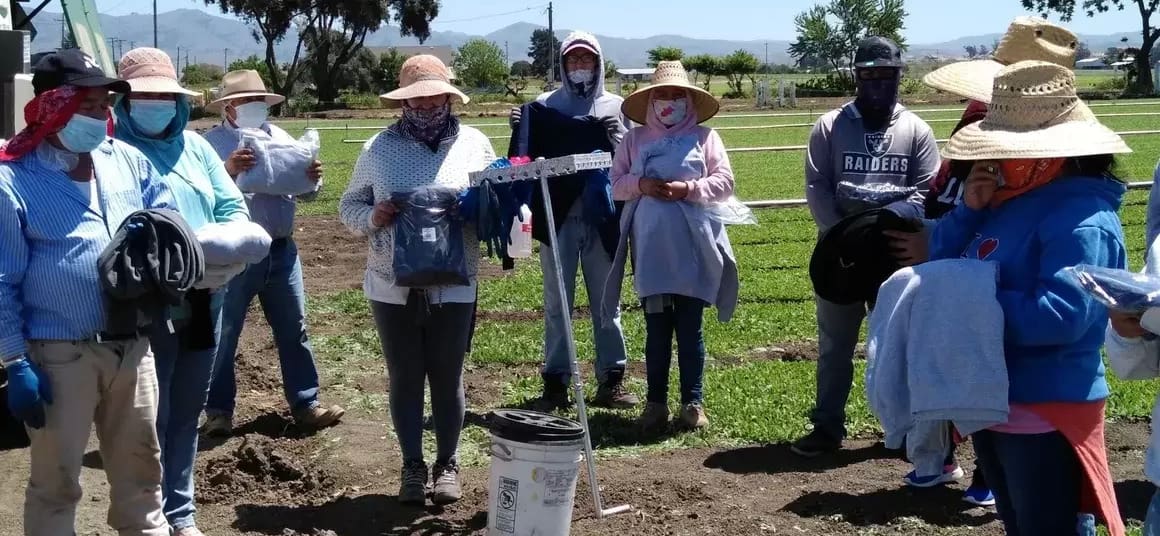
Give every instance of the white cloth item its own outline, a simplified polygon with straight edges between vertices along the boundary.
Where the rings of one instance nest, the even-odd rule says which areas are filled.
[[[237,221],[233,222],[210,223],[200,228],[195,232],[197,238],[203,249],[207,266],[212,265],[224,266],[253,264],[261,261],[268,255],[272,240],[270,236],[259,224],[249,221]]]
[[[905,437],[909,448],[942,440],[932,435],[937,426],[916,427],[917,423],[927,421],[952,422],[963,436],[1007,421],[1009,412],[1007,375],[1004,348],[1004,313],[997,299],[997,264],[977,260],[951,259],[931,262],[898,271],[880,287],[877,303],[869,318],[868,355],[865,384],[870,408],[882,423],[887,448],[898,448]]]
[[[194,288],[214,290],[225,287],[233,278],[244,272],[248,265],[246,264],[220,265],[206,264],[202,279],[194,285]]]
[[[246,193],[256,193],[272,195],[302,195],[315,191],[318,185],[307,177],[307,171],[316,159],[320,148],[316,137],[308,136],[296,141],[278,140],[261,129],[239,128],[241,135],[238,148],[245,147],[253,151],[255,159],[254,166],[238,175],[236,182],[239,189]]]

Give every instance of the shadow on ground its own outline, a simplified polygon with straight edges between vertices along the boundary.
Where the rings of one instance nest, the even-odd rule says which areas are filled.
[[[281,506],[241,505],[236,507],[237,519],[233,526],[236,530],[276,536],[299,533],[313,535],[327,530],[337,534],[398,535],[466,535],[476,533],[487,526],[487,511],[480,511],[463,523],[441,518],[443,510],[437,507],[422,509],[400,507],[394,496],[380,495],[366,495],[353,498],[343,497],[319,506]]]
[[[962,502],[960,490],[945,487],[922,490],[914,490],[904,487],[855,494],[840,492],[814,492],[808,493],[786,505],[783,510],[804,518],[829,518],[840,517],[842,521],[858,526],[897,525],[902,518],[915,518],[927,524],[942,527],[980,527],[995,520],[993,511],[982,515],[983,510]]]
[[[887,449],[879,442],[870,446],[854,449],[843,449],[831,454],[816,458],[806,458],[792,453],[789,444],[779,444],[745,447],[717,452],[709,456],[704,463],[705,468],[716,469],[735,474],[774,474],[804,472],[820,473],[837,468],[845,467],[879,459],[897,459],[900,452]]]

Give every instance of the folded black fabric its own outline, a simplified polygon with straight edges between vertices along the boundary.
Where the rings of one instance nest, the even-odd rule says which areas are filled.
[[[815,293],[824,300],[837,304],[875,303],[880,285],[901,267],[893,255],[890,239],[883,232],[888,230],[914,232],[918,230],[916,225],[887,209],[875,209],[850,216],[842,220],[824,233],[816,246],[811,258],[809,270]]]
[[[462,223],[451,212],[458,202],[459,192],[455,189],[432,186],[392,195],[392,201],[396,201],[400,208],[394,226],[393,270],[396,284],[403,287],[420,288],[440,286],[467,286],[469,282],[464,244]]]

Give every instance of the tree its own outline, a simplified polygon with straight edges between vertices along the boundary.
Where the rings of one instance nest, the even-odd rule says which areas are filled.
[[[990,55],[993,51],[985,45],[979,45],[978,50],[979,57],[986,57]]]
[[[979,55],[977,46],[972,45],[963,46],[968,58],[975,58]]]
[[[1160,39],[1160,27],[1152,26],[1151,21],[1160,6],[1160,0],[1083,0],[1080,7],[1089,17],[1093,17],[1098,13],[1105,13],[1112,9],[1123,10],[1127,7],[1134,7],[1141,17],[1141,44],[1139,48],[1132,48],[1136,75],[1133,87],[1137,92],[1151,94],[1154,90],[1154,83],[1151,70],[1151,51]],[[1042,13],[1056,12],[1063,21],[1070,21],[1074,15],[1077,8],[1077,0],[1020,0],[1025,9],[1038,11]]]
[[[664,46],[659,46],[647,51],[649,59],[648,66],[654,68],[660,61],[679,61],[684,57],[684,53],[682,49],[676,47]]]
[[[693,73],[694,78],[693,83],[698,83],[698,80],[702,75],[704,78],[701,82],[706,91],[709,91],[711,83],[711,76],[722,73],[722,63],[720,59],[708,54],[699,54],[688,58],[683,61],[686,68]]]
[[[399,87],[399,74],[403,64],[407,58],[400,53],[396,48],[392,48],[379,56],[378,67],[375,73],[376,92],[383,93],[395,90]]]
[[[1080,42],[1077,47],[1076,57],[1078,61],[1079,60],[1086,59],[1092,57],[1093,55],[1087,43],[1085,42]]]
[[[618,68],[617,64],[611,60],[604,60],[605,80],[611,80],[616,78],[619,76],[617,72]]]
[[[272,85],[268,67],[263,60],[256,55],[252,55],[246,58],[235,60],[228,66],[228,71],[249,70],[253,70],[258,72],[267,88]]]
[[[314,39],[321,57],[331,57],[330,44],[322,45],[323,30],[353,32],[360,46],[366,33],[361,30],[366,27],[373,31],[392,18],[399,25],[401,34],[415,36],[422,42],[430,36],[430,23],[438,14],[440,0],[205,0],[207,5],[217,5],[223,13],[232,14],[256,29],[252,33],[254,40],[265,45],[265,60],[271,81],[269,88],[273,92],[289,96],[307,68],[303,55],[307,42]],[[294,51],[289,61],[276,55],[277,45],[287,38],[293,39]],[[327,67],[318,62],[314,67],[314,78],[327,79]],[[345,54],[333,54],[350,59],[355,54],[353,47]],[[376,21],[368,23],[367,17],[380,16]],[[344,20],[349,16],[352,22],[349,26]]]
[[[531,58],[535,76],[543,77],[547,77],[552,66],[552,61],[553,55],[558,55],[561,48],[561,41],[547,29],[539,29],[534,31],[531,37],[531,44],[528,54]],[[552,76],[558,78],[558,73],[552,73]]]
[[[721,59],[721,66],[723,74],[727,77],[730,90],[726,97],[740,98],[745,96],[743,85],[744,80],[756,72],[760,64],[758,58],[753,54],[744,50],[739,50]]]
[[[224,71],[220,65],[201,63],[187,66],[184,70],[182,80],[183,85],[190,86],[204,86],[217,83],[221,81],[224,75]]]
[[[795,17],[797,39],[789,48],[790,55],[801,64],[803,59],[809,57],[827,59],[835,71],[839,72],[842,77],[852,80],[852,74],[846,72],[846,68],[851,67],[858,44],[865,37],[874,35],[889,38],[905,50],[906,45],[902,35],[906,13],[902,0],[830,0],[828,5],[816,5]]]
[[[502,49],[493,43],[483,39],[472,39],[460,47],[453,63],[456,74],[462,84],[468,87],[483,88],[502,86],[507,79],[509,73]]]
[[[528,77],[535,76],[535,70],[533,65],[529,61],[520,60],[511,65],[510,73],[512,76],[521,77]]]

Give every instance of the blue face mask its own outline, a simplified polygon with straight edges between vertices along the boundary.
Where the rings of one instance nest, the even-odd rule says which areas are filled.
[[[164,132],[176,116],[176,101],[145,100],[133,99],[129,101],[129,115],[136,127],[144,134],[148,136],[155,136]]]
[[[68,151],[79,154],[92,152],[105,140],[107,132],[106,120],[94,118],[75,113],[65,127],[56,134],[60,142]]]

